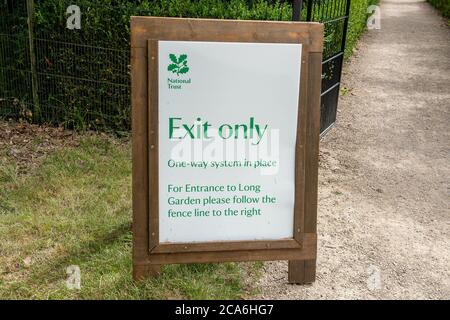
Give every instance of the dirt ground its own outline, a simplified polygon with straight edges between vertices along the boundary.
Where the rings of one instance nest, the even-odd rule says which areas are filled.
[[[17,166],[17,173],[22,174],[30,171],[48,154],[57,149],[70,146],[77,146],[80,141],[76,132],[48,126],[42,126],[30,124],[26,122],[20,122],[0,120],[0,165],[5,165],[10,160],[14,161]]]
[[[287,262],[270,262],[265,264],[265,271],[258,285],[262,293],[260,298],[289,299],[450,299],[450,293],[450,86],[450,27],[427,2],[411,0],[382,1],[381,30],[368,31],[363,37],[355,54],[345,67],[343,82],[346,94],[341,97],[337,125],[321,142],[319,182],[318,242],[317,277],[315,284],[305,286],[287,285]]]

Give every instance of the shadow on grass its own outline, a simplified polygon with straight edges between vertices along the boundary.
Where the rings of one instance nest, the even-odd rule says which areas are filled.
[[[111,247],[124,237],[127,234],[131,232],[131,223],[127,222],[128,223],[123,223],[115,227],[115,229],[108,233],[97,237],[93,240],[81,242],[76,249],[70,249],[64,254],[57,257],[46,263],[38,265],[39,270],[32,270],[32,279],[44,279],[48,282],[58,281],[65,278],[65,270],[69,265],[80,264],[90,261],[93,256]]]

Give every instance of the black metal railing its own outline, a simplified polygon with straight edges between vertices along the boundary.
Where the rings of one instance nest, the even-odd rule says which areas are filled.
[[[338,103],[341,78],[348,25],[350,9],[350,0],[293,0],[293,21],[315,21],[324,23],[325,27],[325,37],[322,67],[322,82],[321,105],[321,134],[323,135],[335,124]]]

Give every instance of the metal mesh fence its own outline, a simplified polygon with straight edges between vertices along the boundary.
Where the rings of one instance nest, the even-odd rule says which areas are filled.
[[[33,121],[64,125],[68,127],[85,128],[107,128],[115,130],[127,130],[130,126],[130,97],[129,56],[128,39],[124,38],[124,42],[111,41],[99,34],[66,29],[66,8],[72,3],[68,1],[59,1],[58,6],[49,8],[41,7],[46,3],[36,1],[36,12],[34,29],[30,35],[27,19],[28,14],[26,1],[9,1],[1,3],[0,42],[0,117],[23,118]],[[100,9],[99,3],[90,3],[85,1],[79,5],[86,13],[87,18],[94,18],[96,9]],[[48,15],[58,15],[62,19],[53,18],[53,24],[47,25],[39,22],[39,15],[45,9]],[[102,15],[109,12],[101,7]],[[31,61],[30,54],[34,55],[35,63]],[[34,48],[30,52],[30,40]],[[38,95],[33,96],[33,87]],[[33,76],[37,77],[33,84]],[[91,17],[87,13],[92,12]]]
[[[9,2],[0,2],[0,117],[16,116],[29,117],[28,110],[32,108],[31,92],[31,74],[30,65],[29,46],[27,34],[27,14],[25,2],[15,3]]]
[[[309,0],[305,2],[306,12],[305,21],[316,21],[324,23],[325,27],[324,36],[324,47],[322,69],[322,83],[321,106],[321,133],[324,134],[332,127],[336,120],[336,115],[339,96],[340,83],[343,64],[346,37],[349,18],[350,0]]]
[[[249,9],[225,7],[226,1],[216,0],[217,6],[200,6],[214,0],[191,0],[191,8],[164,7],[171,1],[157,0],[152,1],[136,0],[0,0],[0,118],[23,118],[34,122],[55,124],[73,128],[124,130],[130,129],[130,83],[129,16],[134,15],[149,15],[278,20],[320,21],[325,23],[324,71],[325,75],[322,85],[322,91],[333,90],[333,97],[322,97],[322,130],[334,121],[342,63],[346,23],[348,16],[347,5],[350,0],[290,0],[282,1],[266,0],[267,6],[261,6],[257,0],[243,0]],[[66,26],[68,6],[75,4],[81,9],[82,25],[80,30],[69,30]],[[297,19],[291,3],[300,7]],[[26,22],[29,15],[33,18],[31,26]]]

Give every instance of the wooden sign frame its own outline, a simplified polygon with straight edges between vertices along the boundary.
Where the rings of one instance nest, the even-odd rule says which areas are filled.
[[[323,25],[318,23],[250,21],[145,17],[131,17],[132,120],[133,194],[133,278],[138,279],[156,275],[163,264],[271,260],[289,260],[289,283],[305,283],[314,282],[315,276],[317,241],[316,232],[318,163],[320,116],[321,68],[323,44]],[[293,43],[302,43],[301,79],[299,91],[299,104],[296,151],[294,222],[294,237],[290,239],[269,241],[227,241],[189,244],[183,243],[159,244],[159,236],[158,183],[159,179],[158,162],[158,40],[228,42]]]

